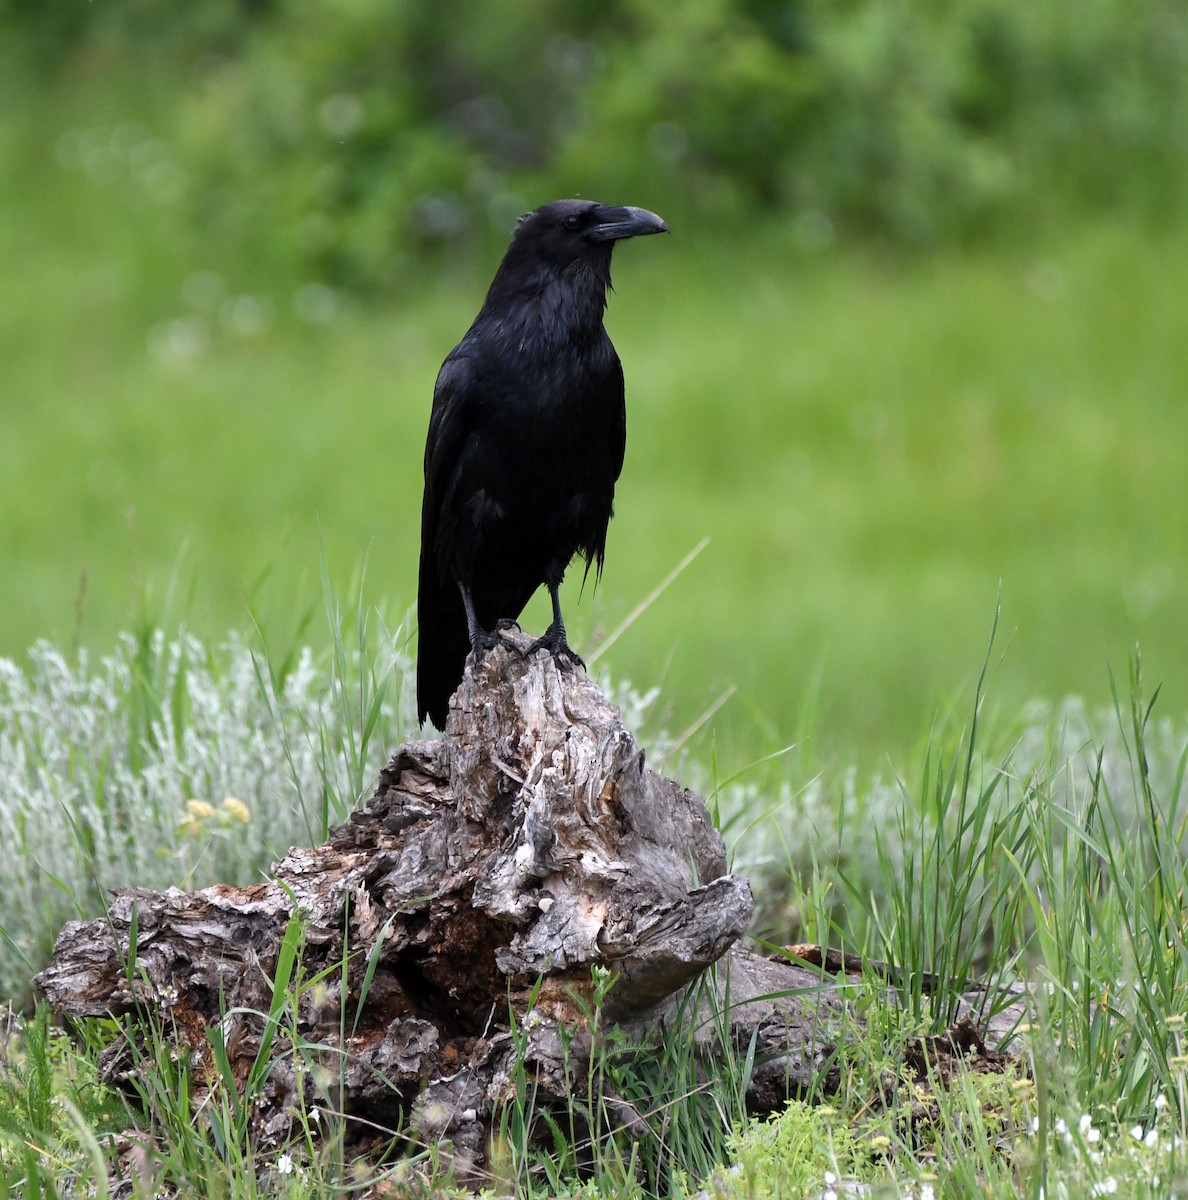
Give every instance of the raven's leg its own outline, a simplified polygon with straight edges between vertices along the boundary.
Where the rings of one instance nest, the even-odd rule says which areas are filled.
[[[468,635],[476,662],[482,658],[484,654],[498,646],[502,645],[518,651],[518,647],[503,637],[499,631],[514,622],[499,621],[494,632],[485,630],[479,625],[474,608],[473,600],[469,587],[459,580],[458,584],[461,594],[465,611]]]
[[[566,632],[559,601],[559,583],[549,582],[547,585],[552,603],[553,619],[551,624],[544,634],[524,651],[527,656],[539,649],[547,649],[558,662],[568,661],[585,669],[585,663],[569,646],[566,639]]]

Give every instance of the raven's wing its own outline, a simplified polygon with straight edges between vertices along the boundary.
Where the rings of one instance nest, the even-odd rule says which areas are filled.
[[[626,417],[624,376],[621,363],[608,338],[607,345],[610,356],[610,366],[602,387],[602,401],[609,416],[607,431],[611,473],[609,481],[612,490],[621,473],[625,457],[626,435]],[[613,510],[608,506],[605,520],[593,538],[582,548],[586,563],[584,579],[588,579],[589,569],[594,566],[596,581],[600,580],[604,563],[607,531]]]
[[[624,375],[621,362],[612,347],[613,362],[607,386],[612,412],[610,428],[611,451],[613,467],[613,479],[617,481],[621,473],[625,457],[626,435],[626,419]]]
[[[449,699],[463,675],[466,656],[470,648],[464,609],[450,567],[455,548],[456,520],[452,515],[465,443],[473,433],[473,419],[477,404],[476,383],[471,365],[459,346],[444,362],[436,382],[424,460],[425,483],[422,512],[421,556],[419,565],[417,686],[418,716],[422,723],[428,715],[439,729],[445,726]]]

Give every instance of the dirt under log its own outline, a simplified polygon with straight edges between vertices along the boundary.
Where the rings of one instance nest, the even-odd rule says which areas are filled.
[[[481,1171],[492,1125],[521,1063],[535,1075],[538,1099],[564,1101],[583,1076],[594,967],[609,969],[615,981],[601,1011],[643,1044],[665,1026],[687,1027],[709,1072],[720,1058],[723,1030],[741,1054],[755,1049],[747,1101],[755,1112],[772,1111],[825,1077],[843,1024],[842,999],[829,969],[762,957],[738,945],[753,912],[750,885],[728,871],[724,846],[700,797],[651,771],[617,711],[590,679],[540,653],[527,657],[501,647],[468,672],[453,702],[444,738],[404,744],[384,770],[373,798],[318,847],[293,849],[274,869],[272,881],[248,888],[217,886],[196,892],[120,890],[105,919],[67,924],[38,983],[57,1012],[71,1016],[150,1015],[189,1063],[195,1104],[220,1083],[209,1030],[218,1027],[236,1082],[246,1082],[266,1037],[274,974],[291,920],[300,923],[302,979],[325,975],[324,985],[301,989],[297,1011],[278,1022],[271,1048],[275,1061],[255,1103],[256,1136],[263,1142],[290,1137],[299,1104],[343,1108],[364,1129],[403,1129],[418,1142],[450,1141],[462,1170]],[[120,1042],[105,1056],[104,1073],[117,1082],[140,1068],[131,1046]],[[724,1023],[704,1019],[706,1007],[729,996]],[[323,1065],[300,1081],[294,1063],[303,1058]]]

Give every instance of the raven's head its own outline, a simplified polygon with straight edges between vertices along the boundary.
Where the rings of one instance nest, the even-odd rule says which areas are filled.
[[[513,238],[513,248],[521,248],[558,267],[583,259],[608,257],[614,242],[632,237],[669,231],[666,223],[656,214],[638,207],[603,205],[591,201],[568,199],[545,204],[520,218]]]
[[[488,291],[484,312],[494,312],[505,322],[514,299],[549,295],[548,317],[561,336],[576,338],[579,330],[592,337],[601,330],[601,318],[610,284],[611,253],[617,240],[640,235],[667,232],[667,225],[659,216],[642,208],[602,205],[589,201],[572,199],[551,202],[521,217],[510,245]]]

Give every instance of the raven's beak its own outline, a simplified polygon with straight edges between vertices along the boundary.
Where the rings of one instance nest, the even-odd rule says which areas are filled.
[[[668,227],[664,220],[656,214],[639,207],[601,205],[595,211],[596,223],[587,230],[586,237],[594,241],[618,240],[637,236],[668,232]]]

